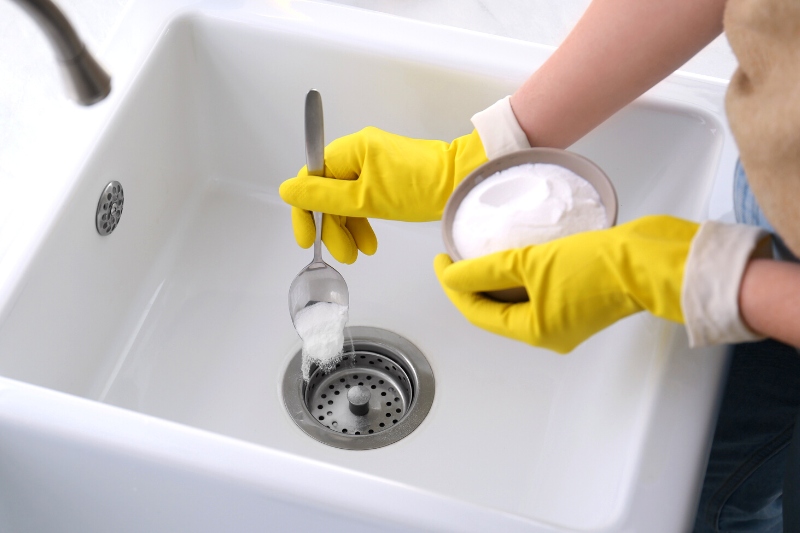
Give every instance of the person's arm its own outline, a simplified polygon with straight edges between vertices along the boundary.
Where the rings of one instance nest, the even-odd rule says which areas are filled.
[[[721,33],[725,0],[594,0],[566,39],[545,63],[512,95],[511,104],[517,119],[532,146],[566,148],[678,68]]]
[[[765,336],[773,338],[796,347],[800,348],[800,265],[792,263],[775,261],[766,259],[754,259],[747,265],[740,288],[739,299],[740,312],[745,323],[753,330]]]

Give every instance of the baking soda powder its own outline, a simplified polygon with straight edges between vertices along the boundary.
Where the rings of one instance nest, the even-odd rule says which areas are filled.
[[[295,315],[294,322],[295,327],[303,342],[301,371],[305,381],[309,380],[311,365],[315,363],[325,373],[330,372],[341,359],[343,354],[344,336],[344,329],[348,319],[348,307],[334,303],[320,302],[302,309]]]
[[[490,176],[471,190],[462,201],[454,218],[452,231],[454,243],[462,258],[468,259],[503,250],[539,244],[578,232],[608,227],[606,212],[597,192],[591,184],[571,171],[558,165],[537,163],[521,165],[504,170]]]

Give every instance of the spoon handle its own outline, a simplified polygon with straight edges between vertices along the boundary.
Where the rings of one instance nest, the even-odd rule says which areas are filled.
[[[324,126],[322,100],[319,92],[313,89],[307,93],[305,104],[305,133],[307,170],[309,175],[316,176],[324,176]],[[315,225],[314,257],[313,262],[321,262],[321,241],[322,213],[314,212],[313,216]]]
[[[307,166],[308,174],[314,176],[324,176],[324,127],[322,101],[320,93],[312,88],[307,94],[305,104],[305,133]]]
[[[313,250],[313,263],[319,263],[323,262],[321,254],[321,244],[322,222],[322,212],[312,212],[315,226],[315,238]]]

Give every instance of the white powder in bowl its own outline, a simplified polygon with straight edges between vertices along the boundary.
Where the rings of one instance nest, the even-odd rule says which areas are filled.
[[[571,171],[558,165],[538,163],[520,165],[493,174],[472,189],[461,202],[454,217],[452,233],[455,246],[464,260],[503,250],[542,243],[578,232],[608,227],[606,212],[597,192],[591,184]]]
[[[311,364],[316,363],[323,372],[330,372],[341,359],[343,354],[344,336],[344,328],[348,319],[348,307],[334,303],[320,302],[297,311],[294,320],[294,325],[303,342],[301,370],[304,380],[309,380]]]

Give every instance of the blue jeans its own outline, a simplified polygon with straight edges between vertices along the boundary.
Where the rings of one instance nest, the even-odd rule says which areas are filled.
[[[800,440],[794,439],[800,409],[800,355],[796,349],[773,340],[740,344],[732,347],[731,365],[714,436],[694,528],[694,533],[739,532],[780,533],[786,525],[786,532],[800,532],[797,513],[800,509],[800,473],[794,465],[800,466]],[[737,165],[735,181],[735,208],[737,221],[761,226],[773,231],[751,193],[741,166]],[[776,257],[797,261],[780,240],[775,239]],[[787,463],[791,468],[787,476]]]
[[[800,262],[789,250],[777,234],[761,210],[751,190],[744,170],[740,162],[737,162],[734,179],[734,207],[736,220],[741,223],[760,227],[771,233],[773,237],[773,249],[776,259],[791,261],[796,262]]]

